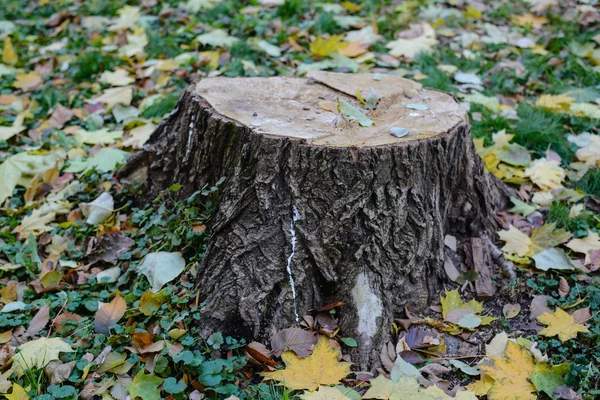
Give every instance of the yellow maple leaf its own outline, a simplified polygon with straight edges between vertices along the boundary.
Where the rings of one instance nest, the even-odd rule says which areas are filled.
[[[442,308],[442,314],[445,319],[447,315],[450,311],[457,309],[461,309],[466,308],[471,309],[475,312],[483,312],[483,305],[479,302],[473,299],[465,303],[461,298],[457,290],[445,290],[445,296],[440,296],[440,300]]]
[[[322,385],[335,385],[343,378],[350,374],[350,363],[338,361],[338,350],[332,347],[327,337],[323,336],[319,340],[310,356],[304,358],[300,358],[294,353],[290,351],[282,353],[282,359],[286,365],[285,369],[272,372],[264,372],[265,380],[274,380],[280,382],[287,387],[294,390],[300,390],[304,389],[312,391],[318,389]]]
[[[347,45],[345,42],[342,42],[344,35],[333,35],[327,39],[321,37],[317,37],[315,41],[310,44],[310,48],[312,55],[319,57],[326,57],[331,54],[336,52]]]
[[[12,40],[10,36],[7,36],[4,41],[4,46],[2,56],[2,62],[6,64],[13,65],[17,63],[19,59],[16,53],[12,44]]]
[[[48,338],[42,337],[42,338],[24,343],[18,347],[19,351],[13,358],[13,362],[12,371],[16,372],[18,377],[22,376],[25,370],[36,368],[44,368],[50,361],[58,359],[60,352],[73,352],[74,350],[65,342],[59,338]]]
[[[557,308],[554,313],[545,313],[541,314],[536,318],[539,322],[548,326],[540,331],[539,334],[550,337],[554,336],[558,336],[562,343],[568,340],[575,338],[579,332],[589,332],[587,328],[582,324],[576,323],[573,316],[567,313],[560,308]]]
[[[535,104],[536,107],[542,108],[553,111],[558,111],[565,112],[569,111],[570,106],[575,100],[574,98],[564,94],[558,95],[550,95],[546,94],[541,96],[538,99]]]
[[[386,47],[390,49],[389,54],[395,57],[403,56],[409,58],[414,58],[418,53],[422,52],[427,53],[431,52],[433,47],[439,43],[436,37],[435,29],[428,23],[421,24],[422,34],[414,38],[409,39],[399,38],[388,43]]]
[[[500,239],[505,242],[505,246],[502,249],[505,253],[516,254],[520,256],[524,256],[528,254],[533,243],[531,239],[525,234],[511,224],[508,230],[503,230],[498,232]]]
[[[3,395],[5,396],[7,400],[29,400],[30,398],[29,394],[27,392],[23,387],[16,383],[15,383],[12,388],[12,392],[11,394],[7,394]]]
[[[350,397],[347,396],[335,387],[331,387],[321,386],[317,391],[313,392],[305,392],[304,394],[300,395],[300,399],[305,400],[350,400]],[[347,389],[349,392],[354,390],[350,389]]]
[[[421,390],[419,384],[414,378],[406,377],[402,377],[396,382],[395,382],[380,375],[378,377],[370,381],[372,387],[363,395],[363,399],[405,400],[433,400],[437,398],[425,393]]]
[[[534,161],[531,164],[525,171],[524,175],[530,178],[531,181],[543,190],[549,191],[557,189],[563,188],[562,182],[566,176],[565,170],[560,166],[560,162],[554,160],[550,160],[546,158],[542,158]]]
[[[536,387],[529,381],[534,369],[535,363],[530,353],[514,342],[508,341],[506,349],[505,358],[493,357],[493,365],[480,365],[480,371],[494,380],[487,397],[490,400],[534,400],[538,397],[533,394]]]
[[[37,72],[33,71],[34,72],[25,73],[16,75],[16,79],[13,83],[13,87],[21,89],[26,92],[28,91],[32,91],[36,89],[42,85],[43,81],[41,76]]]
[[[482,396],[486,395],[492,387],[494,383],[494,381],[491,377],[487,375],[483,375],[481,380],[474,382],[465,387],[468,390],[474,392],[476,396]]]

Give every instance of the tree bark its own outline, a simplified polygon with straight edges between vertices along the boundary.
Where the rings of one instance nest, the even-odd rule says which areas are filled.
[[[337,314],[343,335],[358,339],[357,360],[364,369],[376,361],[382,344],[390,337],[392,319],[409,304],[418,309],[437,301],[444,280],[444,236],[476,237],[483,233],[492,235],[497,225],[493,213],[507,201],[503,186],[485,171],[472,142],[467,114],[452,96],[397,77],[365,74],[347,75],[320,72],[308,79],[290,78],[211,78],[200,81],[186,92],[169,118],[159,126],[145,147],[124,169],[127,174],[144,172],[148,197],[176,183],[181,183],[183,197],[224,177],[210,231],[210,241],[197,278],[202,300],[206,301],[200,326],[206,336],[216,331],[261,340],[269,338],[276,330],[294,325],[310,310],[338,300],[345,303]],[[369,115],[376,123],[374,127],[361,127],[319,107],[319,101],[341,98],[360,108],[354,95],[359,88],[365,98],[371,88],[384,97]],[[408,127],[410,133],[401,139],[389,134],[392,126]]]

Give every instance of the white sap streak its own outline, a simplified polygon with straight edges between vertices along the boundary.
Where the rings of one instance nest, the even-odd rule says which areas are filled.
[[[287,263],[287,270],[291,287],[293,299],[295,316],[297,323],[299,320],[299,316],[297,311],[296,300],[296,296],[295,283],[293,277],[291,268],[291,264],[293,257],[295,253],[296,243],[296,236],[295,223],[300,219],[300,215],[296,207],[297,206],[293,206],[293,215],[292,219],[290,223],[290,230],[291,242],[292,250],[288,258]]]
[[[195,117],[193,114],[191,117],[191,121],[189,125],[188,136],[186,149],[186,153],[185,157],[184,162],[187,162],[189,158],[190,152],[191,154],[191,143],[192,145],[193,132]]]

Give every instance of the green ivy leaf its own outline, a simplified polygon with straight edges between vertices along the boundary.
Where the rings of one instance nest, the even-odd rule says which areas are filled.
[[[181,380],[177,381],[178,380],[172,377],[169,377],[164,381],[163,386],[163,390],[170,394],[174,394],[183,392],[186,388],[186,384]]]
[[[143,400],[161,400],[160,390],[157,388],[165,381],[161,378],[151,374],[146,375],[142,369],[135,377],[132,383],[127,386],[127,391],[132,399],[140,398]]]

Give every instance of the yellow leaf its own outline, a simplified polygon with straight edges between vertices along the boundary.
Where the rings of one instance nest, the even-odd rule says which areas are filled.
[[[321,37],[317,37],[315,42],[311,43],[310,48],[312,55],[319,57],[326,57],[335,52],[336,52],[346,45],[346,43],[342,42],[344,35],[332,35],[329,39],[324,39]]]
[[[321,386],[317,391],[313,392],[305,392],[304,394],[300,395],[300,399],[305,400],[350,400],[350,398],[342,393],[341,391],[334,387]],[[347,389],[351,391],[353,389]]]
[[[522,26],[529,25],[536,27],[543,25],[547,22],[547,18],[544,16],[535,16],[531,13],[523,15],[515,15],[511,17],[512,22],[516,25]]]
[[[559,95],[543,95],[536,101],[535,106],[541,108],[553,111],[560,111],[565,112],[569,111],[569,107],[575,100],[574,98],[563,94]]]
[[[434,29],[430,24],[424,23],[421,26],[423,33],[419,36],[409,39],[400,38],[390,42],[385,46],[390,50],[389,54],[395,57],[404,56],[408,58],[413,58],[420,52],[428,53],[432,51],[432,47],[438,43]]]
[[[586,264],[589,264],[591,261],[590,257],[589,252],[593,250],[600,250],[600,236],[595,231],[588,230],[588,234],[585,238],[581,239],[573,239],[566,244],[566,248],[567,247],[578,253],[586,254]]]
[[[545,313],[541,314],[536,318],[539,322],[548,326],[538,333],[547,337],[558,336],[561,342],[576,338],[579,331],[580,332],[590,332],[583,324],[575,323],[574,317],[560,308],[557,308],[554,313]]]
[[[13,65],[17,63],[19,59],[16,53],[12,44],[12,40],[10,36],[7,36],[4,41],[4,46],[2,56],[2,62],[6,64]]]
[[[451,396],[435,385],[431,385],[426,389],[422,391],[422,392],[431,396],[437,400],[477,400],[476,394],[474,392],[461,390],[457,391],[454,397]]]
[[[535,388],[530,381],[535,365],[533,358],[527,350],[523,349],[516,343],[509,341],[506,348],[505,358],[492,357],[493,365],[480,365],[480,371],[494,380],[487,397],[490,400],[536,400],[537,396],[533,394]]]
[[[473,299],[468,302],[464,302],[461,298],[457,290],[445,290],[445,296],[440,296],[443,317],[446,318],[447,314],[451,311],[457,309],[464,309],[462,308],[472,309],[473,311],[478,313],[483,311],[483,305],[479,302]]]
[[[434,400],[437,398],[421,391],[419,384],[414,378],[402,377],[396,382],[395,382],[380,375],[378,377],[370,381],[372,387],[363,395],[363,399],[405,400]]]
[[[43,210],[35,209],[30,215],[23,218],[20,225],[11,232],[19,234],[20,238],[26,239],[30,233],[37,237],[42,233],[51,231],[53,228],[47,225],[56,219],[56,212],[43,212]]]
[[[42,338],[24,343],[17,348],[21,351],[13,357],[13,364],[12,371],[17,373],[19,377],[23,375],[24,371],[28,369],[39,368],[44,368],[50,361],[58,359],[60,352],[73,352],[74,350],[60,338],[48,338],[42,337]]]
[[[21,89],[26,92],[28,91],[32,91],[38,88],[43,82],[42,77],[36,72],[25,73],[16,75],[16,79],[13,83],[13,87]]]
[[[589,144],[585,146],[580,148],[576,151],[576,155],[577,159],[585,163],[586,165],[591,166],[600,165],[600,135],[591,135]]]
[[[525,234],[511,224],[509,227],[509,230],[503,230],[498,232],[500,239],[505,242],[505,246],[502,249],[505,253],[516,254],[519,256],[524,256],[528,254],[533,243],[531,239]]]
[[[280,382],[287,387],[294,390],[299,390],[306,389],[312,391],[316,390],[320,385],[335,385],[343,378],[350,374],[350,363],[338,361],[338,350],[331,346],[327,337],[323,336],[316,345],[311,355],[304,358],[300,358],[290,351],[283,353],[282,359],[287,367],[283,370],[264,373],[265,380],[274,380]]]
[[[472,383],[466,386],[467,390],[474,392],[476,396],[483,396],[487,395],[487,394],[494,384],[494,380],[488,375],[484,375],[481,380]]]
[[[7,400],[29,400],[30,398],[29,394],[26,391],[23,387],[16,383],[15,383],[12,388],[12,392],[11,394],[7,394],[3,395],[5,396]]]
[[[464,18],[480,19],[482,18],[482,12],[479,10],[471,6],[467,6],[466,11],[464,14]]]
[[[562,182],[566,176],[565,170],[560,166],[560,162],[554,160],[550,160],[546,158],[541,158],[532,162],[532,163],[525,171],[525,176],[529,177],[531,181],[543,190],[549,191],[557,189],[563,188]]]

